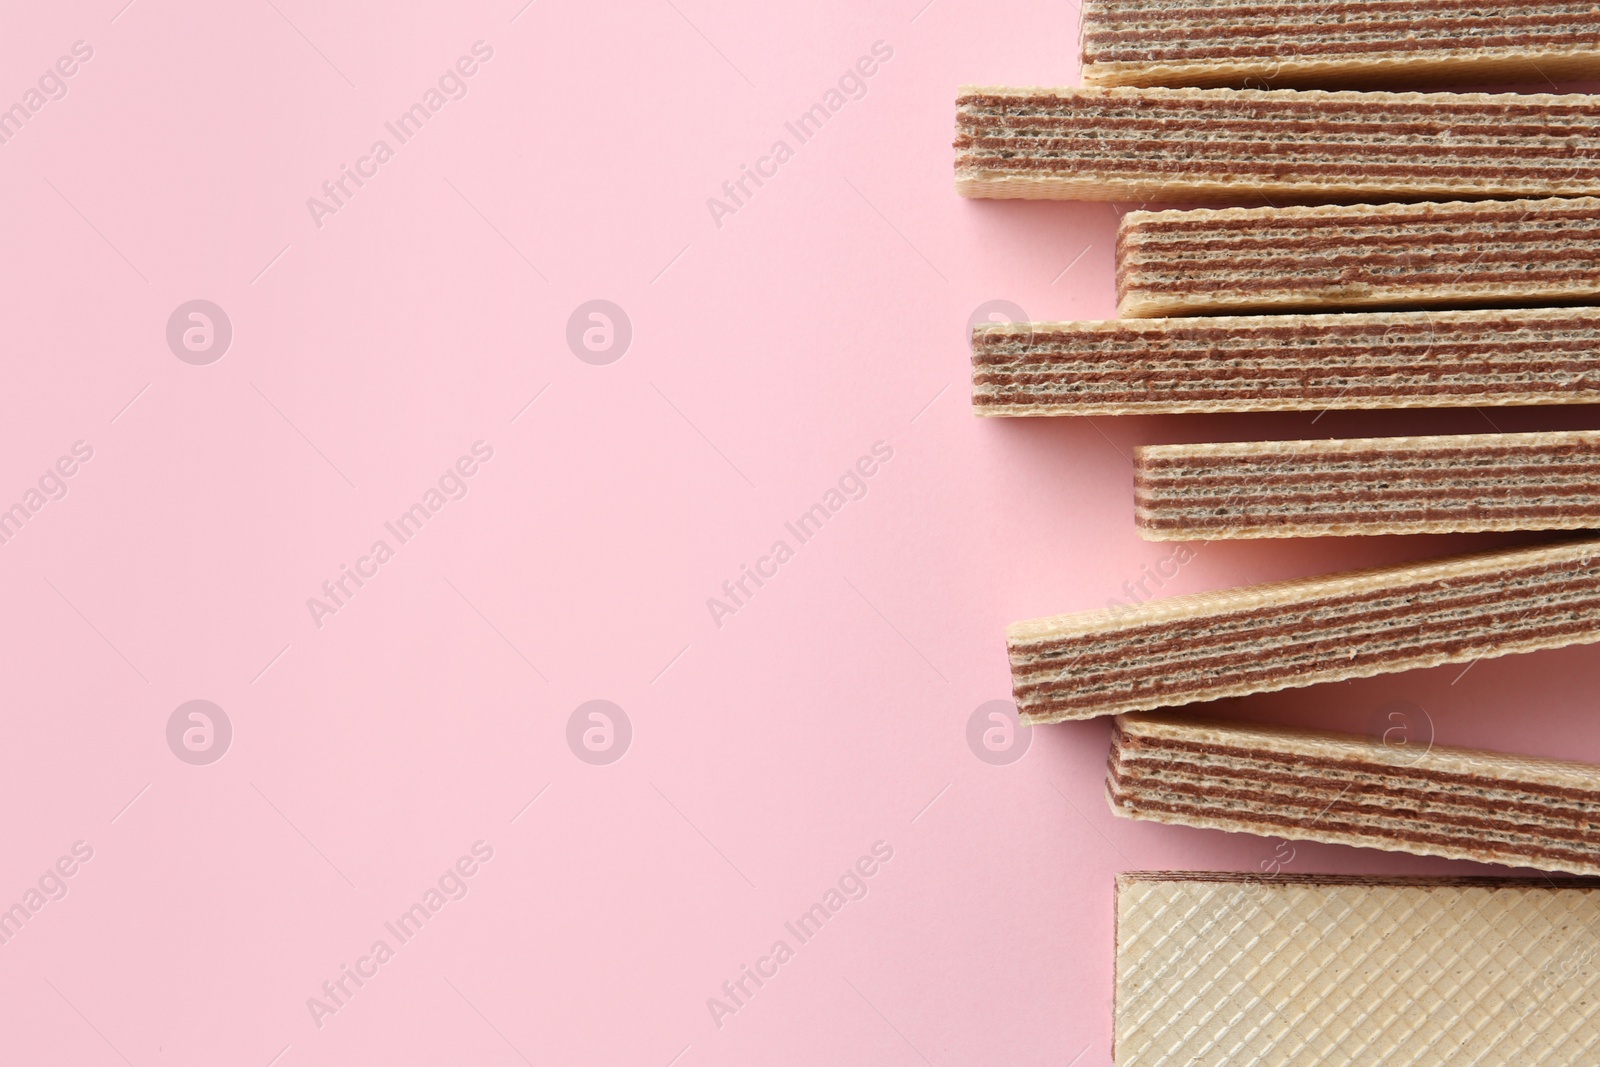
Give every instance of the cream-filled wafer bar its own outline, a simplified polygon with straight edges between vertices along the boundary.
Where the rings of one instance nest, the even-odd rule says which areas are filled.
[[[972,409],[981,416],[1049,416],[1600,403],[1600,308],[1351,313],[1334,315],[1226,316],[1074,322],[992,323],[975,326],[972,336]]]
[[[1563,431],[1384,438],[1142,446],[1134,457],[1136,518],[1140,535],[1150,540],[1333,536],[1600,528],[1600,431]]]
[[[1600,96],[1296,91],[1289,90],[985,87],[961,88],[957,101],[956,180],[958,193],[972,197],[1132,201],[1363,201],[1590,195],[1600,193]]]
[[[1433,745],[1427,737],[1367,737],[1207,719],[1168,712],[1118,716],[1108,767],[1107,798],[1113,813],[1127,818],[1297,840],[1347,845],[1584,875],[1600,875],[1600,766]]]
[[[1590,642],[1600,640],[1600,540],[1583,540],[1554,545],[1508,549],[1348,573],[1187,595],[1017,623],[1006,629],[1014,697],[1023,721],[1034,724],[1167,707]]]
[[[1545,84],[1547,79],[1589,79],[1600,77],[1600,10],[1586,0],[1552,0],[1508,8],[1488,6],[1474,0],[1292,0],[1264,3],[1248,0],[1086,0],[1081,11],[1081,78],[1086,84],[1109,86],[1225,86],[1267,88],[1390,87],[1440,82]]]
[[[1483,305],[1507,307],[1600,302],[1600,197],[1531,200],[1172,211],[1129,211],[1120,222],[1116,253],[1117,312],[1124,317],[1180,316],[1220,312],[1328,311]]]
[[[1113,1061],[1120,1067],[1376,1067],[1458,1067],[1464,1063],[1550,1067],[1592,1063],[1600,1042],[1600,884],[1578,879],[1433,879],[1211,872],[1133,872],[1117,876]]]

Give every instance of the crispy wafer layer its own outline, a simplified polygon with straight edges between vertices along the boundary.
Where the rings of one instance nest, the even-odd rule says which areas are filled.
[[[1134,454],[1136,515],[1141,536],[1151,540],[1176,540],[1600,528],[1600,431],[1143,446]]]
[[[1118,229],[1116,278],[1120,316],[1145,317],[1216,312],[1318,310],[1486,304],[1515,305],[1593,302],[1600,294],[1600,198],[1532,200],[1144,212],[1127,212]]]
[[[1402,879],[1135,872],[1117,878],[1114,1060],[1119,1067],[1297,1067],[1306,1063],[1329,1067],[1451,1067],[1467,1063],[1560,1067],[1592,1061],[1600,1030],[1600,886],[1576,880]]]
[[[1470,0],[1290,0],[1265,4],[1252,0],[1218,0],[1200,5],[1192,0],[1086,0],[1081,13],[1081,73],[1085,84],[1111,86],[1244,86],[1267,87],[1390,86],[1442,81],[1543,83],[1544,79],[1600,77],[1600,12],[1586,0],[1550,0],[1505,9]]]
[[[1600,307],[1526,310],[1205,317],[1171,319],[979,324],[972,334],[973,408],[985,416],[1087,415],[1364,408],[1472,406],[1600,402]]]
[[[1600,541],[1586,540],[1551,546],[1518,548],[1344,574],[1183,596],[1013,624],[1007,632],[1014,695],[1022,720],[1035,724],[1180,705],[1600,640]]]
[[[1108,768],[1107,795],[1114,813],[1131,818],[1510,865],[1577,874],[1600,875],[1600,766],[1430,745],[1425,738],[1380,739],[1211,720],[1169,713],[1120,716],[1117,721]]]
[[[1430,199],[1600,194],[1600,98],[1575,95],[1320,92],[1238,90],[963,87],[957,100],[956,187],[965,196],[1097,200],[1241,200],[1269,196],[1305,200]]]

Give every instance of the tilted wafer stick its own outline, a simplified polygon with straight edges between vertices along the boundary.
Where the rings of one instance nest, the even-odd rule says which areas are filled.
[[[1586,540],[1556,545],[1509,549],[1412,564],[1177,597],[1013,624],[1006,629],[1014,695],[1022,720],[1034,724],[1172,706],[1590,642],[1600,640],[1600,541]]]
[[[1459,1067],[1466,1064],[1560,1067],[1593,1062],[1600,1032],[1600,886],[1577,880],[1443,879],[1139,872],[1117,876],[1114,1058],[1118,1067],[1377,1067]]]
[[[1393,308],[1428,305],[1593,303],[1600,294],[1600,198],[1571,199],[1175,211],[1126,213],[1119,225],[1116,274],[1119,316],[1142,317],[1223,312]]]
[[[958,193],[977,197],[1147,201],[1201,200],[1237,202],[1266,196],[1320,201],[1582,195],[1600,193],[1600,97],[1572,95],[1310,92],[1215,89],[1101,89],[974,87],[962,87],[957,103],[956,172]]]
[[[972,333],[973,409],[986,416],[1081,415],[1506,405],[1600,402],[1600,308],[1206,317],[1171,319],[979,324]]]
[[[1331,440],[1144,446],[1135,451],[1135,500],[1139,533],[1148,540],[1176,540],[1600,528],[1600,431],[1569,431]]]
[[[1600,875],[1600,766],[1430,745],[1423,738],[1391,744],[1376,738],[1215,721],[1180,713],[1119,715],[1108,766],[1107,797],[1114,814],[1142,820],[1589,875]]]
[[[1384,88],[1432,81],[1542,83],[1547,79],[1600,77],[1600,12],[1587,0],[1553,0],[1503,9],[1468,0],[1280,0],[1267,4],[1252,0],[1087,0],[1081,12],[1081,78],[1090,85],[1316,87],[1365,85]]]

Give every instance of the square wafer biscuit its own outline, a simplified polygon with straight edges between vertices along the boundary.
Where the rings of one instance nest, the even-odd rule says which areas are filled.
[[[1592,880],[1410,879],[1279,875],[1269,878],[1221,873],[1135,872],[1117,878],[1114,1059],[1118,1067],[1421,1067],[1568,1067],[1593,1063],[1600,1040],[1600,889]]]
[[[972,403],[980,416],[1052,416],[1580,403],[1600,403],[1600,307],[1493,311],[1377,312],[1330,315],[1228,316],[1076,322],[979,323],[972,332]]]
[[[1322,311],[1455,305],[1517,305],[1600,302],[1600,197],[1534,200],[1173,211],[1130,211],[1120,221],[1116,254],[1116,282],[1120,317],[1147,317],[1224,312]]]
[[[1134,451],[1136,519],[1141,537],[1152,540],[1333,536],[1600,528],[1600,431],[1567,431],[1357,439],[1142,446]]]
[[[1018,88],[966,86],[957,100],[956,185],[964,196],[1043,199],[1236,202],[1270,197],[1306,201],[1568,196],[1600,194],[1600,98],[1590,96],[1189,89]]]
[[[1348,845],[1584,875],[1600,875],[1600,766],[1433,745],[1426,737],[1377,738],[1211,720],[1186,714],[1144,713],[1118,717],[1108,766],[1107,797],[1113,813],[1128,818],[1299,840]]]
[[[1034,724],[1167,707],[1590,642],[1600,640],[1600,541],[1584,540],[1549,546],[1517,548],[1341,574],[1169,598],[1013,624],[1006,630],[1014,697],[1023,721]]]
[[[1460,83],[1544,83],[1546,79],[1600,78],[1600,12],[1586,0],[1555,0],[1503,9],[1463,0],[1280,0],[1267,6],[1252,0],[1216,0],[1202,5],[1186,0],[1086,0],[1081,11],[1081,76],[1085,84],[1111,86],[1221,86],[1291,88],[1365,87],[1384,88],[1448,80]]]

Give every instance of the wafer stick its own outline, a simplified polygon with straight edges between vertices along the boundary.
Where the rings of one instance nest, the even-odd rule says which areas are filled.
[[[1013,624],[1006,629],[1014,695],[1022,720],[1034,724],[1172,706],[1591,642],[1600,640],[1600,541],[1587,540],[1550,546],[1517,548],[1398,566],[1177,597]]]
[[[1148,317],[1199,313],[1418,307],[1424,305],[1515,305],[1593,302],[1600,296],[1600,198],[1536,200],[1143,212],[1127,212],[1118,229],[1116,278],[1120,316]]]
[[[1542,84],[1548,79],[1600,77],[1600,14],[1588,0],[1556,0],[1504,9],[1470,0],[1277,0],[1269,5],[1250,0],[1087,0],[1081,12],[1081,77],[1086,84],[1112,86],[1388,87],[1450,80],[1462,83],[1519,82]]]
[[[1170,712],[1118,716],[1109,763],[1106,795],[1114,813],[1128,818],[1523,867],[1576,874],[1600,875],[1600,766],[1438,746],[1417,738],[1390,744],[1375,738],[1212,720]]]
[[[957,191],[968,197],[1149,201],[1242,201],[1266,197],[1327,201],[1581,195],[1600,193],[1600,98],[1578,95],[1310,92],[1209,89],[1004,88],[963,86],[957,100]]]
[[[1139,533],[1148,540],[1176,540],[1600,528],[1600,431],[1569,431],[1331,440],[1144,446],[1135,451],[1135,501]]]
[[[1427,879],[1157,872],[1117,876],[1114,1058],[1118,1067],[1300,1067],[1311,1063],[1325,1067],[1457,1067],[1466,1063],[1551,1067],[1593,1062],[1600,1032],[1600,886],[1576,880]]]
[[[973,409],[983,416],[1097,415],[1361,408],[1477,406],[1600,402],[1600,308],[1219,317],[1169,319],[979,324],[972,333]]]

